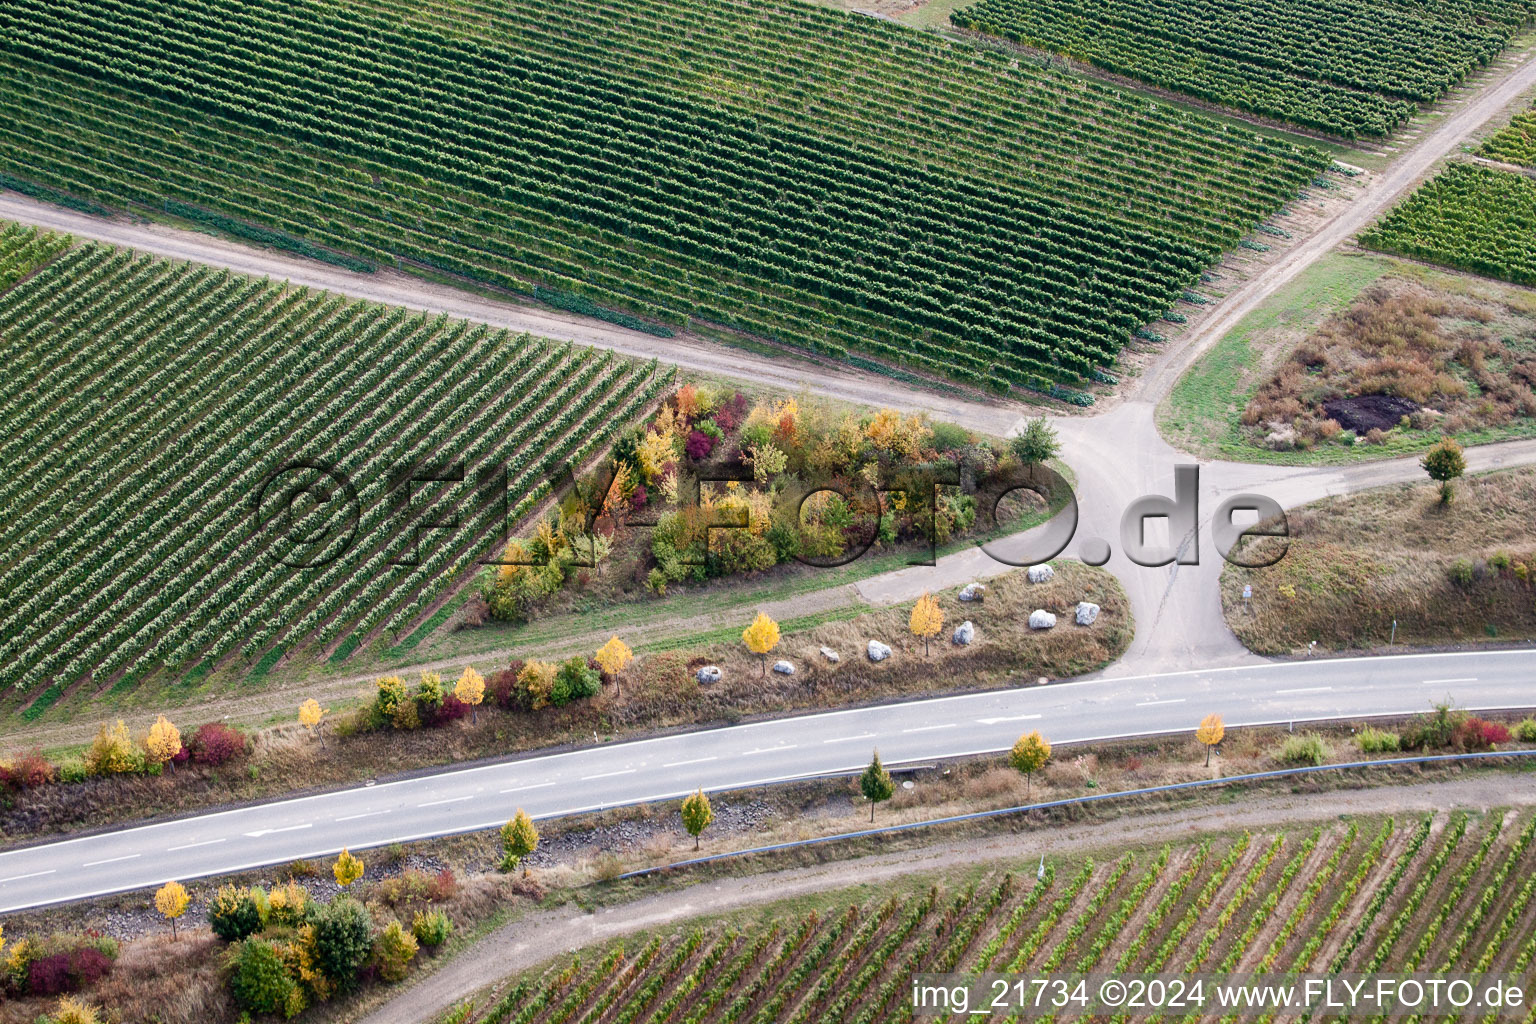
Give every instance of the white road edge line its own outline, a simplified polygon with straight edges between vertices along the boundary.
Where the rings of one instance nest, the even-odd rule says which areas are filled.
[[[216,844],[225,842],[226,838],[219,838],[166,848],[168,852],[173,852]]]
[[[94,866],[139,858],[142,855],[135,853],[107,859],[84,863],[80,866],[87,868]]]
[[[695,759],[666,763],[662,766],[668,768],[703,763],[718,760],[717,755]]]
[[[422,808],[460,802],[473,799],[473,794],[431,801],[417,804],[417,807]]]

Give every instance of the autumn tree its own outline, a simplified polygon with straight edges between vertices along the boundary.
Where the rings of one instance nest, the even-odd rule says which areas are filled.
[[[1205,764],[1209,767],[1212,750],[1221,743],[1224,737],[1225,729],[1222,717],[1218,714],[1213,713],[1204,717],[1199,724],[1195,732],[1196,738],[1206,749],[1206,757]]]
[[[339,855],[333,867],[333,874],[338,887],[345,888],[363,876],[365,869],[364,862],[350,853],[348,849],[344,848]]]
[[[927,592],[924,592],[912,610],[909,622],[909,628],[913,635],[923,639],[925,646],[925,657],[929,652],[929,641],[942,630],[944,615],[936,599]]]
[[[871,762],[860,778],[860,791],[871,803],[871,822],[874,821],[875,805],[889,799],[894,795],[894,782],[888,771],[884,767],[876,750]]]
[[[171,764],[174,770],[173,758],[180,752],[182,745],[179,730],[162,713],[150,727],[144,742],[147,762],[158,765]]]
[[[1421,466],[1432,480],[1440,483],[1440,501],[1442,505],[1449,505],[1453,499],[1452,481],[1462,476],[1466,468],[1466,463],[1461,446],[1453,438],[1445,438],[1429,450],[1421,460]]]
[[[321,722],[327,713],[327,709],[323,709],[315,698],[308,698],[299,707],[299,723],[308,730],[312,736],[318,739],[322,748],[324,748],[323,736],[320,731]]]
[[[515,816],[502,827],[501,832],[503,855],[500,867],[504,871],[512,871],[527,857],[536,851],[539,841],[539,833],[531,819],[523,809],[519,808]],[[525,866],[523,874],[528,874]]]
[[[1026,777],[1026,801],[1031,793],[1033,774],[1043,769],[1049,761],[1051,754],[1051,745],[1037,730],[1020,737],[1011,750],[1008,760],[1011,766]]]
[[[700,836],[713,820],[712,808],[709,800],[700,787],[696,793],[685,797],[681,805],[681,816],[686,829],[695,839],[695,850],[700,848]]]
[[[185,913],[189,903],[189,896],[185,888],[179,882],[172,880],[155,892],[154,901],[157,911],[171,923],[173,931],[173,941],[177,936],[177,919]]]
[[[635,659],[631,649],[614,634],[595,654],[595,659],[603,671],[614,679],[615,695],[620,691],[620,673]]]
[[[779,625],[764,613],[760,611],[750,626],[743,631],[742,638],[749,651],[759,656],[763,666],[763,674],[766,675],[766,655],[778,644],[780,637]]]
[[[471,708],[472,724],[477,722],[478,708],[484,700],[485,690],[485,679],[472,665],[466,667],[454,688],[454,696]]]

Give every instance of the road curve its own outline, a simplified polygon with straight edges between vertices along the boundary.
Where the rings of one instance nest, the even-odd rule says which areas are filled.
[[[499,826],[521,807],[539,819],[640,802],[675,799],[695,789],[726,790],[861,769],[875,748],[889,764],[917,763],[1004,750],[1024,731],[1038,729],[1057,744],[1187,731],[1206,713],[1221,712],[1232,727],[1420,712],[1445,696],[1470,709],[1520,708],[1536,704],[1530,681],[1531,649],[1270,663],[1132,677],[1104,678],[823,713],[545,755],[169,821],[0,853],[0,913],[182,880],[331,855],[345,846],[355,849]]]

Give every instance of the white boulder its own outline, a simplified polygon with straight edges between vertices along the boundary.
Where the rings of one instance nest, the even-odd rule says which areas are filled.
[[[1030,613],[1028,621],[1030,628],[1039,630],[1053,628],[1056,624],[1056,616],[1042,609],[1038,609]]]
[[[722,678],[722,670],[717,666],[711,665],[707,665],[698,669],[697,676],[697,681],[702,684],[706,684],[719,682]]]
[[[952,641],[954,644],[964,646],[969,645],[975,640],[975,627],[971,621],[967,620],[958,625],[953,634]]]
[[[1053,568],[1048,564],[1039,564],[1028,567],[1027,572],[1027,577],[1030,583],[1039,583],[1046,582],[1054,578],[1055,573]]]
[[[796,670],[794,665],[789,660],[778,660],[773,664],[772,669],[775,673],[788,676],[794,675]]]
[[[840,656],[838,652],[823,645],[820,649],[821,656],[829,662],[834,664],[840,662]]]
[[[1075,619],[1077,624],[1084,626],[1092,625],[1096,620],[1100,612],[1100,606],[1092,602],[1082,601],[1076,606]]]
[[[982,594],[986,589],[985,585],[976,582],[972,582],[961,589],[958,595],[959,600],[965,602],[979,601],[983,599]]]
[[[875,662],[879,662],[885,660],[891,656],[892,651],[890,647],[876,640],[869,640],[867,647],[867,655],[870,661]]]

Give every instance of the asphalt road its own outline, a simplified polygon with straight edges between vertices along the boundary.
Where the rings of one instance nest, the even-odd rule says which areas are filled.
[[[1191,730],[1205,713],[1221,712],[1231,727],[1418,712],[1447,695],[1464,707],[1481,710],[1536,705],[1531,650],[1291,662],[1063,683],[810,715],[573,751],[215,813],[0,853],[0,912],[158,885],[165,881],[225,873],[385,844],[498,826],[522,807],[538,819],[645,801],[675,799],[696,788],[722,790],[861,769],[875,748],[889,764],[916,763],[1007,750],[1022,732],[1038,729],[1056,744]]]

